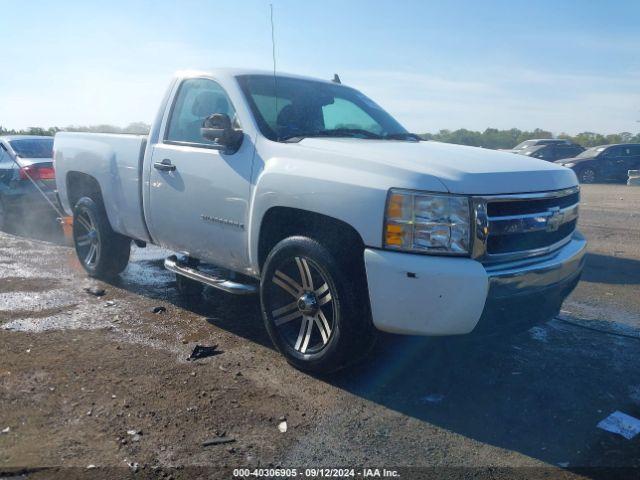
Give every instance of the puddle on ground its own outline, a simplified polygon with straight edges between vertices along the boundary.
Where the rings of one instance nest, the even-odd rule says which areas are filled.
[[[4,277],[0,279],[0,293],[27,292],[39,292],[51,290],[56,287],[59,283],[55,278],[45,277],[35,277],[31,278],[17,277]]]
[[[69,312],[74,309],[76,305],[68,305],[70,306],[65,306],[46,309],[34,310],[0,310],[0,322],[11,321],[15,319],[21,319],[25,318],[32,319],[41,319],[51,317],[63,313]]]
[[[604,302],[600,305],[596,306],[582,302],[575,301],[570,299],[563,304],[563,314],[589,321],[605,321],[611,324],[610,328],[624,330],[630,328],[637,331],[640,327],[640,314],[637,312],[631,312]]]
[[[78,304],[71,304],[45,309],[0,311],[0,322],[4,322],[0,328],[10,331],[38,333],[53,330],[72,330],[76,329],[93,330],[112,326],[112,314],[105,315],[105,306],[101,303],[84,305]],[[114,308],[113,313],[116,313]]]

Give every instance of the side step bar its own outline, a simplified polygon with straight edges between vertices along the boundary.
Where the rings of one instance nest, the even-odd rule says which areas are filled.
[[[257,293],[258,289],[257,285],[239,283],[226,279],[203,273],[195,268],[186,265],[180,262],[176,256],[172,255],[165,260],[164,265],[166,269],[175,273],[210,286],[233,294],[242,295],[248,295]]]

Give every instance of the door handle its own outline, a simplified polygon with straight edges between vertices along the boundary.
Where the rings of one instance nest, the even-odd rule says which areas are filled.
[[[155,162],[153,165],[155,169],[162,171],[174,171],[176,170],[176,166],[172,164],[170,160],[168,159],[164,159],[160,162]]]

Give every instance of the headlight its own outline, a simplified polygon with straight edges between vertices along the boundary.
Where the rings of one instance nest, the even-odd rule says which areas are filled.
[[[391,189],[388,196],[386,210],[384,229],[384,247],[392,249],[433,253],[463,254],[469,253],[470,235],[470,211],[468,198],[463,196],[424,193],[401,190]]]
[[[571,168],[575,166],[575,163],[571,162],[567,163],[562,164],[562,166],[569,168]]]

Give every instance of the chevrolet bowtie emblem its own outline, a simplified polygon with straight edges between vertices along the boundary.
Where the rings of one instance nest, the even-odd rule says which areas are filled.
[[[553,232],[557,231],[564,222],[564,212],[560,211],[559,207],[553,207],[548,210],[550,214],[547,218],[546,229],[547,232]]]

